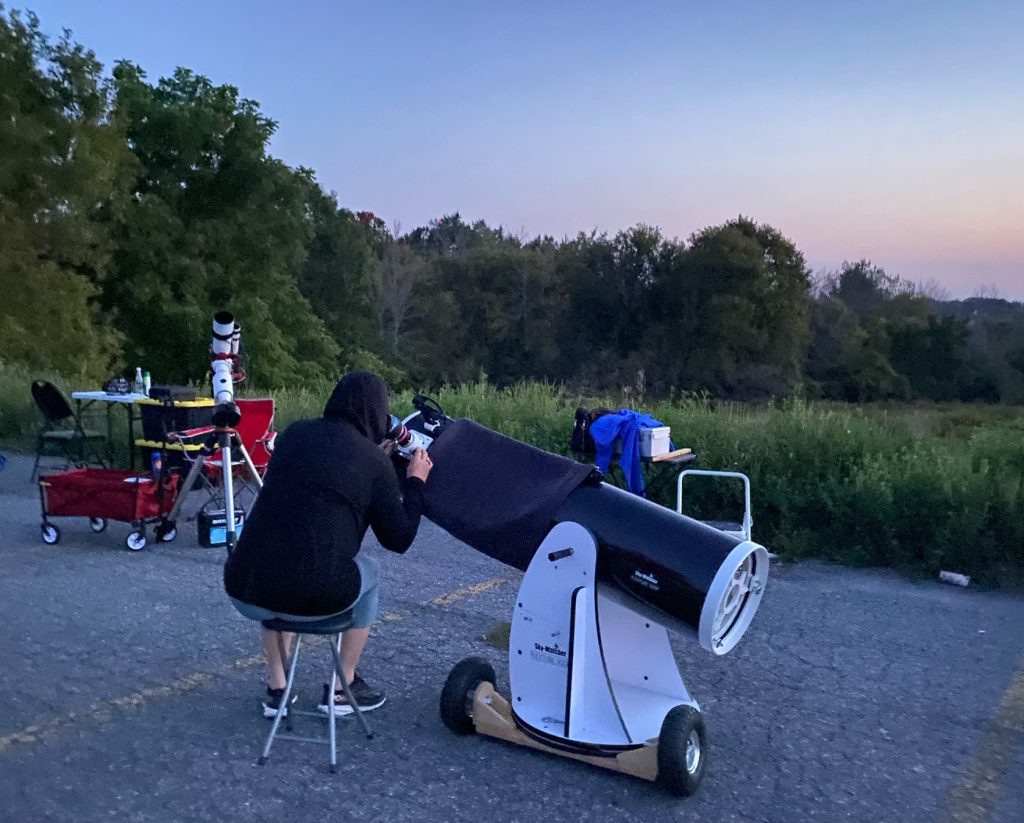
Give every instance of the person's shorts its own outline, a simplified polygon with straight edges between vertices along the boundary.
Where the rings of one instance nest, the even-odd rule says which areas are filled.
[[[361,582],[358,597],[349,608],[334,614],[303,616],[276,612],[250,604],[229,596],[236,609],[244,616],[250,619],[261,621],[276,619],[298,622],[317,622],[351,613],[353,617],[352,629],[370,628],[379,611],[379,594],[378,590],[379,566],[375,560],[359,554],[353,559],[360,571]]]

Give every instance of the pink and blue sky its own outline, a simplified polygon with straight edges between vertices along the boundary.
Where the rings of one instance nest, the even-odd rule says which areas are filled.
[[[407,230],[451,211],[526,234],[572,235],[583,229],[613,232],[643,221],[679,238],[742,214],[778,227],[803,250],[814,269],[838,267],[842,260],[866,257],[890,272],[918,281],[934,280],[956,298],[995,288],[1006,299],[1024,299],[1024,1],[864,0],[693,2],[315,2],[24,0],[52,34],[67,26],[109,66],[118,58],[138,62],[154,80],[181,65],[238,88],[280,124],[272,151],[290,164],[310,166],[347,208],[372,211]]]

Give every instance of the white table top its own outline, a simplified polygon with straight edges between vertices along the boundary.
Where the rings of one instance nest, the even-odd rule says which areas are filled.
[[[72,393],[72,399],[79,400],[102,401],[106,402],[126,404],[133,404],[147,398],[146,394],[140,393],[118,394],[109,394],[103,391],[77,391]]]

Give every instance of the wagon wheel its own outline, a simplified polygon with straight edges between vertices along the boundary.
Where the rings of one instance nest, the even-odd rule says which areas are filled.
[[[156,526],[155,535],[157,542],[163,543],[167,542],[171,542],[176,538],[177,532],[175,523],[167,521],[162,521]]]

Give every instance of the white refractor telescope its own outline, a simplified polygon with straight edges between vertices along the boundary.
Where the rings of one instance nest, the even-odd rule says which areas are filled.
[[[442,719],[457,733],[479,732],[654,780],[680,796],[694,792],[703,776],[707,755],[704,720],[698,704],[684,685],[669,642],[669,629],[696,639],[701,649],[720,656],[734,648],[749,627],[764,594],[770,564],[767,549],[594,479],[591,467],[541,451],[462,419],[434,431],[429,450],[435,466],[426,489],[428,516],[459,539],[486,554],[525,572],[512,616],[509,653],[510,701],[497,694],[493,667],[480,657],[463,660],[452,670],[441,698]],[[403,422],[411,429],[418,428],[415,414]]]
[[[214,403],[213,424],[219,427],[231,427],[237,425],[241,416],[234,399],[235,373],[239,365],[241,328],[229,311],[219,311],[214,316],[212,326],[211,353],[211,386]]]

